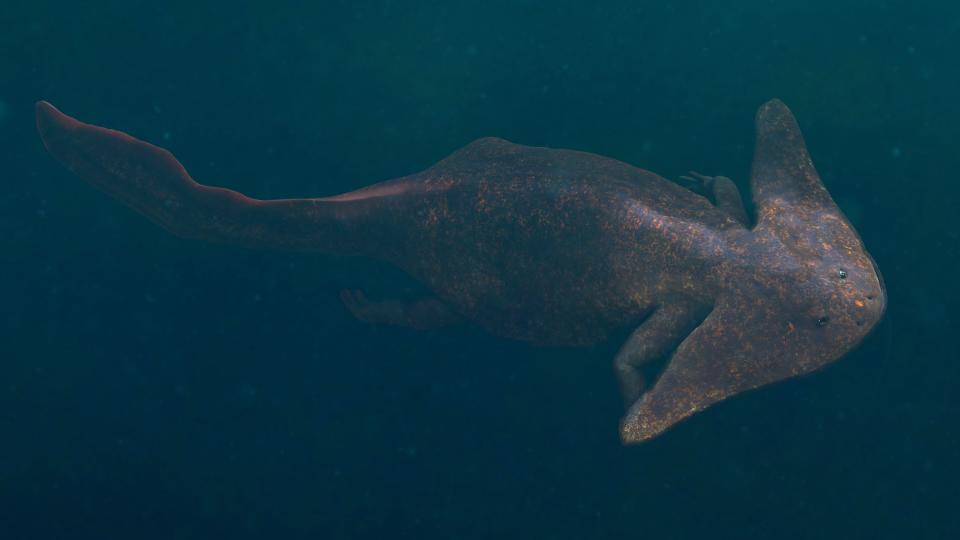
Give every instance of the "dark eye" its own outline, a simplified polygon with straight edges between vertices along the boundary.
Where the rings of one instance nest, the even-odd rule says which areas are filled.
[[[841,280],[843,280],[847,278],[847,272],[844,270],[842,269],[838,271],[838,275]]]
[[[822,327],[826,326],[829,322],[830,320],[828,316],[822,316],[816,320],[816,324],[818,327]]]

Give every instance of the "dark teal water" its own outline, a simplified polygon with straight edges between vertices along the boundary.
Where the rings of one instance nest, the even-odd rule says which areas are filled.
[[[925,0],[708,2],[587,1],[390,2],[64,2],[7,0],[0,19],[0,539],[399,538],[949,538],[960,533],[957,330],[960,10],[955,2]],[[124,130],[172,149],[198,179],[266,197],[327,195],[422,169],[475,138],[492,134],[525,144],[573,148],[606,154],[674,178],[690,169],[731,176],[745,186],[752,152],[753,111],[770,97],[781,97],[795,111],[828,190],[851,217],[885,276],[890,301],[885,322],[853,354],[822,373],[745,395],[707,411],[643,447],[621,447],[615,426],[621,409],[610,364],[617,342],[588,349],[546,349],[500,340],[469,326],[427,333],[364,325],[352,319],[336,297],[342,287],[363,287],[374,295],[413,294],[415,286],[400,274],[367,261],[253,252],[175,239],[75,179],[44,153],[33,128],[32,103],[45,98],[82,119]]]

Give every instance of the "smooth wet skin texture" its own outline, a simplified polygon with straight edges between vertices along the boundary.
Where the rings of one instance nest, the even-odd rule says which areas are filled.
[[[197,185],[170,153],[122,133],[77,122],[43,101],[37,105],[37,125],[47,149],[76,174],[179,236],[255,247],[374,257],[396,264],[429,287],[436,296],[405,304],[397,301],[371,302],[360,292],[343,292],[344,303],[359,319],[433,329],[466,318],[501,336],[554,345],[584,345],[604,340],[616,332],[633,329],[613,363],[627,409],[621,424],[621,438],[629,443],[651,439],[686,417],[734,394],[816,370],[842,357],[876,325],[885,310],[885,293],[878,271],[853,228],[833,202],[816,173],[795,120],[785,105],[774,99],[757,113],[757,142],[751,184],[757,220],[751,228],[736,187],[728,178],[694,175],[703,195],[631,165],[585,152],[520,146],[494,137],[475,141],[423,172],[334,197],[261,201],[225,189]],[[644,368],[667,357],[666,365],[652,386],[644,376]]]

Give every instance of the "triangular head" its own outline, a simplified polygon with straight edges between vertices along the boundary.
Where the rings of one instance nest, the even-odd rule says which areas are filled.
[[[783,103],[775,99],[760,108],[756,120],[757,138],[751,183],[757,221],[752,230],[730,236],[726,249],[728,254],[716,270],[721,286],[708,317],[680,343],[655,385],[630,406],[621,426],[621,437],[629,443],[650,439],[681,420],[725,398],[781,380],[809,373],[841,358],[870,332],[883,315],[887,298],[882,277],[853,227],[830,197],[815,170],[794,117]]]
[[[577,345],[593,343],[632,329],[614,364],[627,407],[620,434],[627,443],[650,439],[688,416],[734,394],[817,369],[844,356],[882,317],[886,298],[879,273],[854,230],[828,195],[813,167],[794,118],[780,101],[764,104],[757,116],[758,137],[752,182],[757,224],[750,228],[737,188],[730,179],[699,177],[707,188],[702,195],[632,165],[589,153],[523,146],[492,138],[478,140],[422,172],[333,197],[264,201],[196,183],[170,153],[128,135],[76,121],[42,101],[37,107],[37,126],[49,151],[75,173],[179,236],[254,247],[371,256],[397,264],[432,290],[436,297],[409,303],[369,301],[362,293],[344,292],[343,299],[352,312],[366,321],[430,328],[468,318],[495,334],[542,344]],[[656,360],[667,360],[658,378],[649,386],[644,373]]]

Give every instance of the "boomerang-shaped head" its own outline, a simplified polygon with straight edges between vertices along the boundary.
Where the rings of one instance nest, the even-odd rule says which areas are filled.
[[[733,245],[734,257],[724,275],[724,290],[709,317],[679,345],[656,384],[630,408],[620,428],[624,442],[639,442],[653,438],[676,423],[728,397],[781,380],[809,373],[837,360],[857,345],[881,319],[887,302],[881,276],[857,234],[827,192],[815,170],[794,117],[783,103],[775,99],[761,107],[757,115],[757,140],[751,183],[757,218],[756,226]]]

